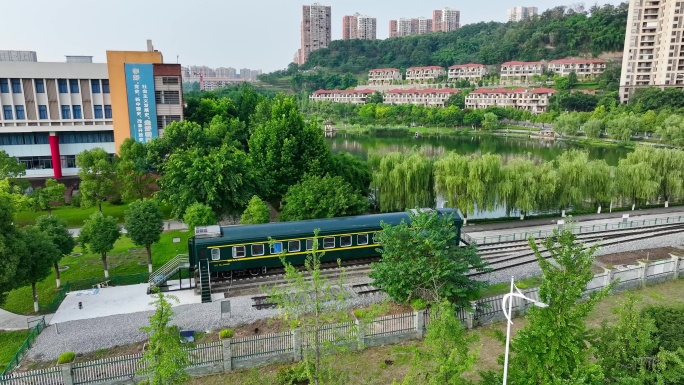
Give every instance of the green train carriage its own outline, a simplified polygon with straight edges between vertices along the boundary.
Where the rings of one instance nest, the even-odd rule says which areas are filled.
[[[410,216],[405,212],[378,214],[300,221],[238,226],[209,226],[196,228],[195,236],[188,240],[189,260],[191,269],[211,273],[212,280],[232,277],[234,273],[256,275],[266,272],[270,268],[283,267],[279,255],[284,251],[288,262],[297,265],[303,264],[308,251],[312,249],[314,231],[319,228],[318,249],[325,252],[321,262],[366,258],[379,256],[377,249],[380,245],[375,242],[375,233],[382,231],[381,222],[397,226],[403,220],[410,224]],[[459,211],[455,209],[436,209],[440,215],[452,215],[459,240],[463,219]],[[269,238],[273,240],[274,244],[269,244]]]

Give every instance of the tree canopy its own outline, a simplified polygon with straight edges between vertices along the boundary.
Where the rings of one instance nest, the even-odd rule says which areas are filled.
[[[163,230],[163,218],[157,202],[153,200],[134,201],[130,204],[125,216],[125,226],[128,236],[133,242],[136,245],[145,247],[148,259],[148,270],[152,274],[152,257],[151,246],[159,241]]]
[[[242,215],[241,220],[241,224],[255,224],[270,223],[270,212],[268,207],[265,202],[255,195],[250,200],[247,207]]]

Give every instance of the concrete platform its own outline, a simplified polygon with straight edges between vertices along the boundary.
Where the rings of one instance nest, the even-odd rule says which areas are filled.
[[[82,290],[68,293],[61,305],[49,323],[56,324],[71,321],[95,318],[154,310],[152,303],[155,299],[152,295],[147,295],[148,284],[133,285]],[[201,297],[194,294],[194,290],[184,290],[166,293],[178,298],[179,302],[172,301],[172,306],[201,303]],[[79,302],[83,304],[81,310],[78,306]]]

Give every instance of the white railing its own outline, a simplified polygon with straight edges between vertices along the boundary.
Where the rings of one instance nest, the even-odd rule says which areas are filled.
[[[164,265],[156,271],[151,274],[149,278],[148,283],[150,287],[155,286],[160,283],[165,281],[172,275],[178,271],[183,265],[189,265],[189,259],[188,255],[184,254],[180,254],[175,257],[169,261]]]

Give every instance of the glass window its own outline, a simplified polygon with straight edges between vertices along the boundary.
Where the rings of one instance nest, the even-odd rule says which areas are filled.
[[[283,251],[282,244],[281,242],[276,242],[271,245],[271,254],[278,254],[282,252]]]
[[[352,236],[348,235],[350,236],[341,236],[340,239],[340,246],[343,247],[347,247],[352,246]]]
[[[110,93],[109,80],[107,79],[103,79],[102,82],[102,92],[105,93]]]
[[[367,245],[368,243],[368,234],[361,234],[357,235],[357,245]]]
[[[97,93],[101,93],[100,80],[96,79],[92,79],[94,80],[91,80],[91,89],[93,94]]]
[[[177,105],[175,104],[180,104],[180,91],[156,91],[155,94],[157,104],[168,104],[166,105],[172,104]]]
[[[335,238],[333,237],[327,237],[329,238],[324,238],[323,243],[323,245],[324,249],[328,249],[336,247],[335,246]]]
[[[59,93],[68,93],[68,90],[67,83],[66,79],[58,79],[58,87]]]
[[[44,144],[48,144],[48,133],[0,133],[0,146],[15,145],[25,145]]]
[[[8,79],[4,78],[6,79],[0,79],[0,92],[3,93],[9,93],[9,86]]]
[[[20,79],[14,78],[15,79],[11,79],[12,88],[12,92],[15,93],[22,93],[22,88]]]
[[[65,105],[61,107],[62,119],[71,119],[71,110],[70,106],[66,105]]]
[[[25,110],[24,106],[17,106],[15,107],[16,111],[16,119],[19,120],[24,120],[26,119]]]
[[[36,93],[45,93],[45,89],[44,80],[42,79],[36,79],[35,82]]]
[[[82,119],[82,110],[80,105],[73,105],[73,118],[76,119]]]
[[[13,113],[12,106],[8,106],[6,105],[4,106],[3,107],[3,111],[4,119],[7,120],[13,120]]]
[[[260,256],[265,254],[264,245],[265,244],[255,244],[251,245],[251,255],[254,256]]]
[[[95,105],[94,108],[94,118],[97,119],[102,119],[103,117],[103,109],[102,105]]]
[[[59,143],[63,144],[84,143],[107,143],[114,142],[113,131],[89,131],[87,132],[63,132],[59,134]]]
[[[291,252],[296,252],[300,251],[300,246],[301,248],[300,241],[298,240],[294,241],[288,241],[288,251]]]
[[[111,119],[112,117],[112,109],[111,105],[104,105],[104,113],[105,119]]]
[[[39,119],[44,120],[44,119],[48,119],[48,113],[47,106],[45,105],[39,105],[38,108],[39,115]]]
[[[77,79],[69,79],[69,85],[71,93],[79,93],[79,84]]]
[[[306,239],[306,250],[309,251],[313,250],[313,245],[314,240],[312,239]]]
[[[235,246],[233,247],[232,248],[232,254],[233,258],[241,258],[245,257],[245,246]]]
[[[162,84],[165,85],[178,85],[179,83],[179,78],[177,77],[172,77],[164,76],[166,77],[162,77]]]
[[[62,155],[61,157],[60,155],[60,160],[62,168],[76,168],[76,162],[75,155],[68,155],[66,156]]]
[[[220,260],[220,249],[214,248],[215,249],[211,249],[211,259],[214,260]]]

